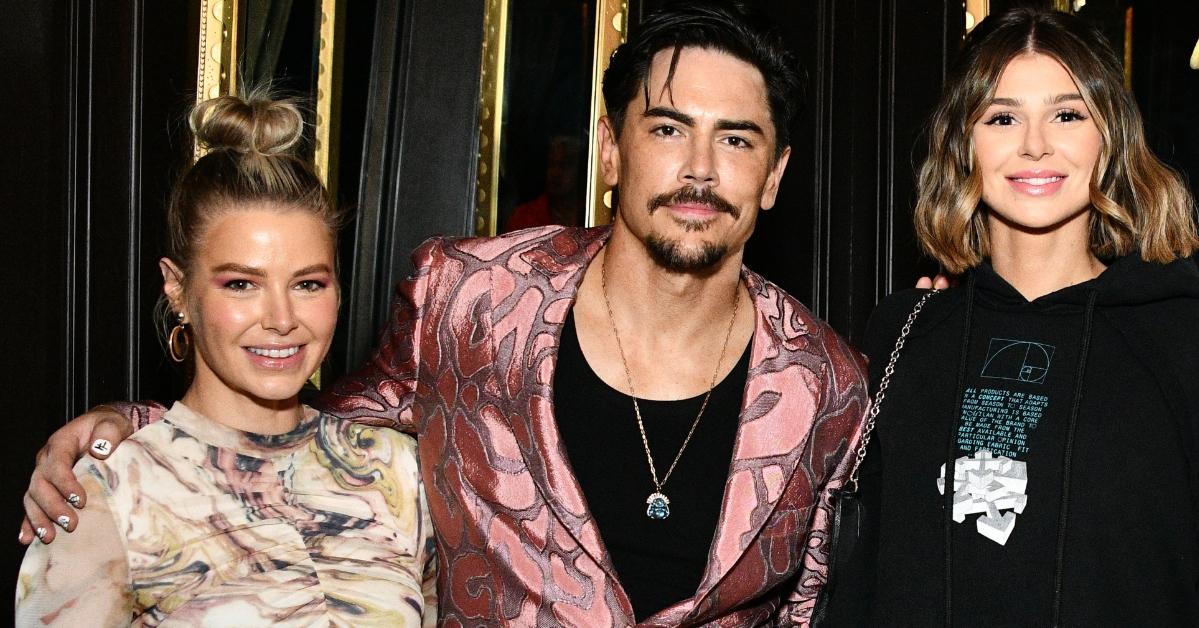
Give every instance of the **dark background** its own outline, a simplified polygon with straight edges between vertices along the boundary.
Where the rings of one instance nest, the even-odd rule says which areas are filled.
[[[135,398],[174,399],[181,385],[156,336],[149,314],[161,286],[156,266],[168,185],[191,154],[182,116],[194,97],[198,1],[79,0],[11,3],[0,26],[0,120],[4,121],[0,159],[0,262],[3,268],[3,362],[0,404],[7,412],[0,483],[0,531],[7,525],[12,541],[0,545],[0,615],[7,616],[23,547],[15,542],[21,499],[37,448],[69,417],[105,400]],[[852,339],[858,337],[876,300],[935,268],[919,258],[912,233],[913,165],[921,160],[924,123],[963,31],[961,0],[763,0],[758,3],[783,26],[807,73],[804,104],[793,130],[793,153],[776,208],[763,214],[746,256],[749,265],[791,292]],[[471,232],[475,174],[482,5],[478,0],[355,0],[347,3],[339,162],[340,197],[356,209],[356,219],[342,234],[343,317],[326,373],[326,381],[364,360],[386,311],[392,285],[409,269],[408,252],[429,234]],[[1134,7],[1133,84],[1155,151],[1193,178],[1199,174],[1199,129],[1194,120],[1199,74],[1185,65],[1199,32],[1199,4],[1190,0],[1091,0],[1079,15],[1102,22],[1119,49],[1125,7]],[[505,160],[544,160],[544,143],[510,143]],[[632,22],[654,2],[631,2]],[[992,13],[1013,3],[991,0]]]

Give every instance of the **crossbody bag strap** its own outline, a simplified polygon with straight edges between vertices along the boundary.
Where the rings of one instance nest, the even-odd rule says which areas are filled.
[[[934,290],[924,294],[914,306],[900,332],[880,383],[866,416],[859,447],[848,479],[842,487],[830,490],[830,496],[834,504],[828,548],[829,558],[825,584],[822,588],[812,612],[812,626],[824,626],[829,620],[828,616],[837,581],[838,564],[848,556],[852,556],[860,530],[862,515],[858,492],[859,475],[885,394],[896,366],[901,351],[916,319],[928,300],[939,291]],[[838,617],[835,621],[842,623],[853,621],[846,617]],[[841,605],[841,613],[849,609],[848,602]],[[845,528],[853,532],[843,534]]]
[[[933,290],[924,294],[917,302],[909,314],[900,332],[883,373],[878,389],[875,394],[869,409],[854,463],[846,485],[849,491],[856,493],[858,489],[860,468],[866,456],[867,448],[876,425],[876,420],[882,405],[899,357],[914,323],[928,300],[941,291]]]

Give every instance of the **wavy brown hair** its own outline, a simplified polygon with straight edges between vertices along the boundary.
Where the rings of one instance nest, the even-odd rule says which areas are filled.
[[[1100,32],[1073,15],[1032,8],[1020,8],[986,18],[968,35],[929,124],[929,154],[920,168],[914,222],[921,248],[952,274],[962,273],[990,254],[985,205],[981,204],[982,182],[975,163],[972,131],[992,99],[1002,73],[1013,58],[1034,52],[1054,58],[1071,74],[1102,136],[1102,144],[1090,185],[1090,249],[1098,258],[1111,258],[1139,251],[1144,260],[1161,263],[1191,255],[1199,245],[1194,216],[1195,202],[1180,175],[1161,162],[1146,145],[1141,114],[1130,92],[1123,87],[1122,63]]]

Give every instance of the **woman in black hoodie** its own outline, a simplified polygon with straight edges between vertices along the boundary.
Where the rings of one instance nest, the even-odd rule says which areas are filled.
[[[1100,626],[1199,626],[1199,272],[1191,258],[1197,244],[1193,201],[1178,175],[1159,162],[1145,145],[1140,114],[1122,83],[1121,62],[1099,33],[1071,15],[1023,8],[986,19],[970,34],[930,125],[930,154],[921,170],[915,220],[922,247],[950,273],[965,273],[960,287],[929,297],[900,354],[861,469],[861,527],[852,550],[837,552],[827,625]],[[865,342],[876,390],[899,332],[923,290],[894,294],[877,307]]]

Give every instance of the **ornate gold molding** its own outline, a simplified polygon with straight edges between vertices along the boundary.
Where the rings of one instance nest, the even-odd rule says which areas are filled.
[[[505,68],[508,12],[506,0],[486,0],[480,76],[479,135],[476,175],[476,191],[474,221],[474,230],[477,235],[495,235],[497,231],[498,210],[499,174],[502,138],[504,72]]]
[[[477,235],[493,235],[497,232],[500,158],[503,140],[502,135],[506,49],[508,33],[508,0],[486,0],[480,78],[479,126],[474,219],[474,230]],[[602,96],[602,76],[612,52],[625,41],[628,10],[628,0],[599,0],[596,16],[590,103],[590,128],[593,135],[600,117],[605,114]],[[599,157],[594,134],[588,149],[586,206],[585,220],[587,225],[607,224],[611,219],[610,192],[599,177]]]
[[[237,84],[238,32],[239,0],[201,0],[197,76],[197,102],[234,92]]]
[[[965,12],[965,32],[968,33],[980,22],[989,15],[989,0],[965,0],[964,4]]]
[[[588,152],[588,169],[586,221],[587,226],[603,225],[611,222],[613,210],[611,189],[601,179],[597,130],[599,119],[606,114],[602,91],[603,74],[615,49],[627,40],[628,0],[602,0],[598,5],[593,59],[590,125],[592,136]]]
[[[314,159],[315,168],[335,199],[337,192],[337,149],[339,145],[342,64],[345,6],[344,0],[321,0],[318,49],[318,65],[315,100]]]
[[[337,198],[338,171],[337,167],[340,125],[342,61],[345,7],[344,0],[321,0],[318,33],[318,62],[315,101],[314,140],[314,166],[335,202]],[[313,373],[309,380],[316,389],[321,388],[324,365]]]
[[[239,57],[239,0],[200,0],[199,32],[196,92],[197,102],[237,92],[237,61]],[[197,145],[194,150],[197,158],[203,153]]]
[[[345,0],[320,0],[320,21],[318,31],[318,62],[315,101],[314,140],[314,168],[336,199],[337,149],[339,136],[341,76],[345,5]],[[197,102],[225,95],[238,93],[239,77],[240,46],[243,37],[241,19],[244,0],[200,0],[198,55],[196,86]],[[321,381],[321,368],[310,379],[319,389]],[[194,148],[196,159],[203,155],[198,145]]]

